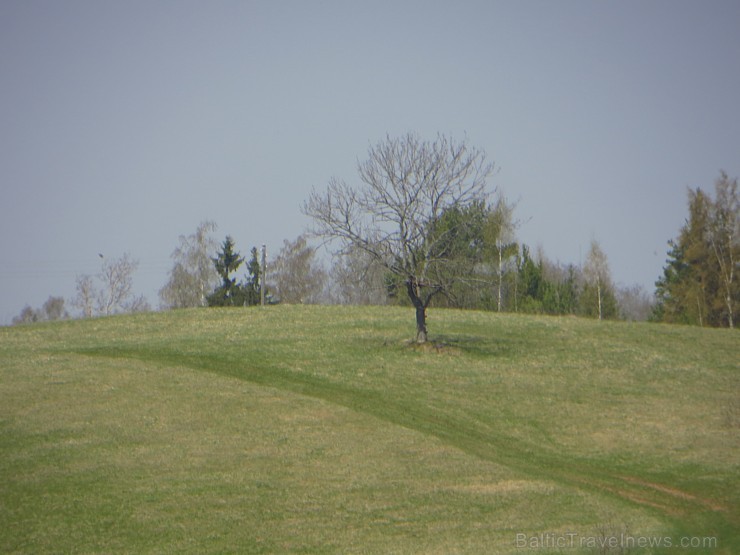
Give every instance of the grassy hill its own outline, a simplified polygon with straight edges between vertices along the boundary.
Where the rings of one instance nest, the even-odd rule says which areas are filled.
[[[0,329],[0,552],[128,552],[555,553],[740,552],[740,336],[733,331],[442,310],[430,311],[430,344],[419,346],[406,341],[414,334],[412,310],[399,308],[277,306],[266,308],[180,311]]]

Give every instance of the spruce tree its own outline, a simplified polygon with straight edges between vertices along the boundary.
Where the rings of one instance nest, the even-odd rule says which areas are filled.
[[[709,323],[709,311],[712,283],[711,258],[706,236],[709,214],[709,199],[700,189],[689,190],[689,217],[680,231],[677,239],[669,241],[670,250],[663,276],[656,283],[658,302],[657,312],[664,322],[701,325]]]
[[[247,274],[245,283],[243,287],[246,305],[255,305],[260,304],[261,296],[261,285],[260,280],[261,270],[258,258],[258,251],[256,247],[251,248],[251,257],[247,265]]]
[[[230,277],[239,267],[245,261],[235,249],[235,245],[233,239],[228,235],[222,245],[221,250],[213,260],[216,270],[222,281],[222,282],[207,299],[209,306],[240,306],[244,304],[243,299],[243,293],[235,278]]]

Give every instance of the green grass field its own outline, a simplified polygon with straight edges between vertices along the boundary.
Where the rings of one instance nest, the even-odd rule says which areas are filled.
[[[736,331],[445,310],[429,311],[430,343],[421,347],[408,341],[415,332],[411,308],[275,306],[264,309],[205,309],[0,328],[0,553],[325,553],[739,553],[740,545],[740,336]]]

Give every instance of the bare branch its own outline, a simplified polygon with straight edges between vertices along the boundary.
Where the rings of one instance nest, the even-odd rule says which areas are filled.
[[[397,138],[388,137],[369,149],[367,160],[358,163],[359,187],[355,188],[334,177],[324,192],[313,190],[302,211],[314,220],[313,234],[340,242],[340,252],[363,251],[373,260],[410,283],[408,291],[414,305],[425,308],[433,295],[447,288],[451,285],[441,278],[443,268],[451,261],[443,246],[448,237],[443,233],[436,233],[436,223],[445,211],[454,208],[464,208],[487,198],[487,180],[493,170],[493,164],[487,162],[484,152],[439,134],[434,141],[423,141],[413,133]],[[428,288],[428,297],[419,291]]]

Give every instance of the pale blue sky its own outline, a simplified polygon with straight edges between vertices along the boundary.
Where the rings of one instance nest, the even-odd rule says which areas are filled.
[[[76,274],[98,272],[99,252],[114,258],[128,252],[140,261],[134,288],[157,307],[157,291],[166,281],[178,235],[192,233],[200,221],[210,218],[219,224],[218,238],[231,234],[242,253],[265,242],[273,256],[286,238],[295,238],[308,225],[299,208],[313,186],[323,187],[332,175],[356,181],[356,163],[380,138],[412,131],[431,139],[439,132],[462,138],[485,151],[500,169],[490,182],[518,203],[519,239],[556,260],[577,263],[594,237],[607,253],[615,282],[652,287],[664,264],[667,240],[675,236],[686,215],[686,187],[711,188],[721,169],[740,177],[740,4],[737,0],[509,1],[141,1],[1,0],[0,5],[0,324],[7,324],[27,303],[38,308],[50,294],[73,298]]]

